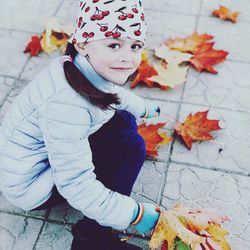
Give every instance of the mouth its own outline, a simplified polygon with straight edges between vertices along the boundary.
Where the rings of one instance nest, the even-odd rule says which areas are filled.
[[[111,67],[111,69],[119,71],[127,71],[131,69],[132,68],[123,68],[119,67],[115,68],[116,67]]]

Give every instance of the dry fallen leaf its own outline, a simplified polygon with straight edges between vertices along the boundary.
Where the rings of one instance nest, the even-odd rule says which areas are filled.
[[[173,88],[185,82],[186,80],[187,71],[189,67],[190,66],[180,66],[176,64],[168,64],[165,66],[161,65],[163,64],[156,65],[158,64],[155,64],[153,65],[156,70],[158,74],[147,79],[150,80],[154,82],[159,84],[161,88]]]
[[[228,9],[227,7],[221,5],[220,4],[219,9],[213,11],[212,14],[214,16],[218,17],[223,20],[228,20],[234,23],[236,23],[238,17],[240,13],[241,12],[236,11],[234,12]]]
[[[42,48],[40,42],[40,38],[37,36],[32,36],[32,39],[28,44],[23,52],[26,53],[30,52],[30,55],[33,56],[37,56],[42,50]]]
[[[221,228],[220,223],[229,219],[225,216],[221,216],[216,213],[213,209],[194,209],[186,207],[181,204],[177,204],[174,208],[166,211],[162,211],[160,217],[151,237],[149,244],[151,249],[156,249],[161,246],[166,250],[183,249],[189,249],[188,246],[193,250],[205,250],[203,249],[212,250],[230,250],[230,246],[225,239],[225,237],[228,233],[226,230]],[[181,248],[176,246],[176,242],[181,241],[183,243]]]
[[[44,33],[43,31],[42,37],[41,44],[44,51],[49,54],[56,50],[59,47],[64,47],[67,43],[67,39],[69,38],[69,34],[66,32],[69,32],[70,28],[62,26],[60,22],[55,18],[49,18],[46,23],[46,28]]]
[[[165,60],[169,65],[169,63],[173,64],[177,64],[177,65],[183,62],[187,62],[192,56],[192,54],[179,52],[179,51],[170,50],[169,47],[163,44],[158,48],[155,49],[155,51],[154,55],[160,58]]]
[[[144,138],[146,146],[146,152],[147,156],[152,156],[150,157],[158,156],[158,154],[157,150],[159,145],[168,144],[171,140],[170,136],[169,138],[165,133],[158,134],[158,129],[164,127],[165,125],[165,123],[151,124],[147,126],[145,125],[147,124],[143,123],[138,126],[138,133]]]
[[[138,72],[135,78],[131,83],[130,88],[134,88],[141,82],[145,83],[147,86],[152,87],[154,84],[154,82],[147,79],[150,78],[152,76],[157,75],[157,71],[149,64],[148,58],[148,54],[146,50],[145,49],[142,53],[142,59],[141,63],[138,68]]]
[[[196,51],[194,52],[193,56],[189,61],[199,72],[203,71],[207,71],[214,74],[217,74],[217,72],[213,67],[212,65],[217,64],[223,62],[226,58],[228,54],[229,53],[223,50],[217,50],[213,49],[213,47],[214,43],[205,43],[201,45],[200,45]]]
[[[219,125],[219,121],[217,120],[208,120],[207,117],[208,110],[203,112],[198,112],[193,115],[190,113],[182,124],[178,125],[175,129],[176,134],[181,136],[185,144],[189,150],[191,149],[193,140],[194,141],[202,141],[211,140],[215,138],[209,134],[210,131],[217,130],[221,129]]]
[[[213,39],[213,36],[207,34],[203,34],[199,35],[195,32],[193,34],[185,38],[180,38],[178,37],[174,39],[169,39],[165,41],[165,44],[171,49],[177,50],[182,52],[191,53],[193,54],[198,48],[200,45],[205,43]]]

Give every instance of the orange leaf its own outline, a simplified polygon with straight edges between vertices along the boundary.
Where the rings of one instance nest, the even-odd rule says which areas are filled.
[[[181,136],[188,149],[190,150],[192,146],[192,141],[200,141],[211,140],[215,138],[209,134],[210,131],[217,130],[221,129],[219,125],[219,120],[208,120],[207,117],[208,110],[203,112],[198,112],[193,115],[190,113],[183,123],[174,129],[176,133]]]
[[[217,72],[212,66],[212,65],[217,64],[224,61],[226,58],[228,54],[229,53],[223,50],[217,50],[213,49],[213,47],[214,43],[205,43],[201,45],[200,45],[196,51],[194,52],[193,57],[188,61],[200,72],[204,70],[205,70],[211,73],[216,74],[217,74]]]
[[[166,42],[164,43],[168,45],[170,49],[178,50],[178,51],[191,53],[193,54],[201,44],[205,43],[213,39],[213,36],[207,34],[203,34],[199,35],[195,32],[193,34],[185,38],[181,38],[169,39],[165,41]]]
[[[142,54],[142,59],[141,63],[138,68],[138,72],[135,78],[131,83],[130,88],[135,88],[140,82],[144,82],[148,87],[152,87],[154,83],[153,81],[146,79],[148,78],[152,77],[150,76],[158,75],[157,71],[149,64],[148,59],[148,55],[146,50],[144,50]]]
[[[240,12],[234,12],[230,11],[227,7],[220,5],[219,9],[213,11],[212,14],[214,16],[218,17],[223,20],[228,20],[234,23],[236,23],[237,19],[238,15],[239,17]]]
[[[32,39],[28,44],[23,52],[26,53],[30,52],[30,55],[33,56],[37,56],[42,50],[42,48],[40,42],[40,38],[37,36],[32,36]]]
[[[158,133],[158,129],[164,127],[166,123],[160,123],[153,125],[153,124],[146,126],[145,123],[138,125],[138,133],[144,138],[146,146],[146,152],[147,156],[152,156],[150,157],[158,156],[158,154],[157,149],[158,145],[166,144],[170,142],[172,140],[167,135]]]

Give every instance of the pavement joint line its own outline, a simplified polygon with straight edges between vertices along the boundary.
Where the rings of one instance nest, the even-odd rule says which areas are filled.
[[[179,165],[186,165],[183,167],[192,167],[204,170],[208,170],[218,172],[230,174],[237,175],[245,177],[250,177],[250,173],[245,173],[238,171],[230,170],[214,167],[201,166],[193,163],[180,162],[180,161],[171,160],[171,164],[172,163]]]
[[[51,16],[56,16],[56,15],[60,10],[62,5],[64,4],[65,0],[61,0],[61,2],[58,6],[54,12],[55,13]]]
[[[28,64],[31,59],[31,57],[28,57],[26,60],[26,61],[23,65],[21,69],[19,74],[18,75],[19,80],[20,78],[20,77],[23,73]]]
[[[173,139],[170,144],[170,147],[166,164],[166,168],[164,172],[163,180],[162,184],[160,188],[159,194],[157,202],[157,204],[162,204],[163,195],[164,191],[165,187],[164,189],[167,180],[168,172],[172,156],[173,149],[174,147],[174,143],[176,139],[176,135],[174,133],[173,135]],[[177,122],[179,120],[180,112],[182,104],[183,94],[184,96],[185,84],[182,89],[182,91],[179,103],[178,102],[178,107],[176,113],[176,118]]]
[[[43,221],[43,223],[40,229],[37,237],[33,246],[32,250],[35,250],[38,242],[39,242],[40,239],[42,235],[42,233],[47,223],[46,221]]]
[[[162,9],[164,10],[154,9],[148,8],[144,8],[146,12],[147,11],[161,13],[172,14],[181,15],[188,16],[197,17],[198,15],[199,14],[192,13],[178,12],[179,11],[166,10]]]
[[[195,103],[184,101],[182,101],[182,104],[186,104],[191,105],[203,107],[216,109],[228,111],[235,112],[237,112],[246,114],[250,114],[250,110],[248,111],[249,110],[232,109],[224,107],[213,105],[207,105],[200,103]],[[180,104],[178,103],[182,100],[177,101],[173,100],[167,100],[160,97],[158,98],[152,98],[148,97],[146,98],[142,95],[140,95],[146,99],[150,100],[154,100],[159,101],[166,102],[174,104]]]
[[[157,200],[157,205],[161,205],[163,197],[163,195],[165,188],[167,177],[169,168],[170,162],[166,162],[165,165],[165,171],[164,171],[162,180],[158,195]],[[170,156],[169,157],[170,159]]]
[[[29,34],[33,35],[36,34],[38,35],[43,32],[37,32],[25,30],[20,29],[6,28],[0,26],[0,30],[10,32],[16,32]]]

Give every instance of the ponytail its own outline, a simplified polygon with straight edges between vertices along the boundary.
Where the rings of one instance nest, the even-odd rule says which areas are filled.
[[[65,76],[68,82],[73,89],[82,96],[86,98],[94,105],[98,107],[103,110],[111,109],[111,104],[120,104],[120,101],[117,95],[117,94],[106,93],[101,91],[94,87],[91,83],[81,72],[74,64],[74,63],[69,61],[65,61],[63,66],[64,70]],[[66,55],[70,56],[74,61],[74,59],[77,54],[78,53],[73,44],[69,43],[68,43],[66,48],[65,55]]]

